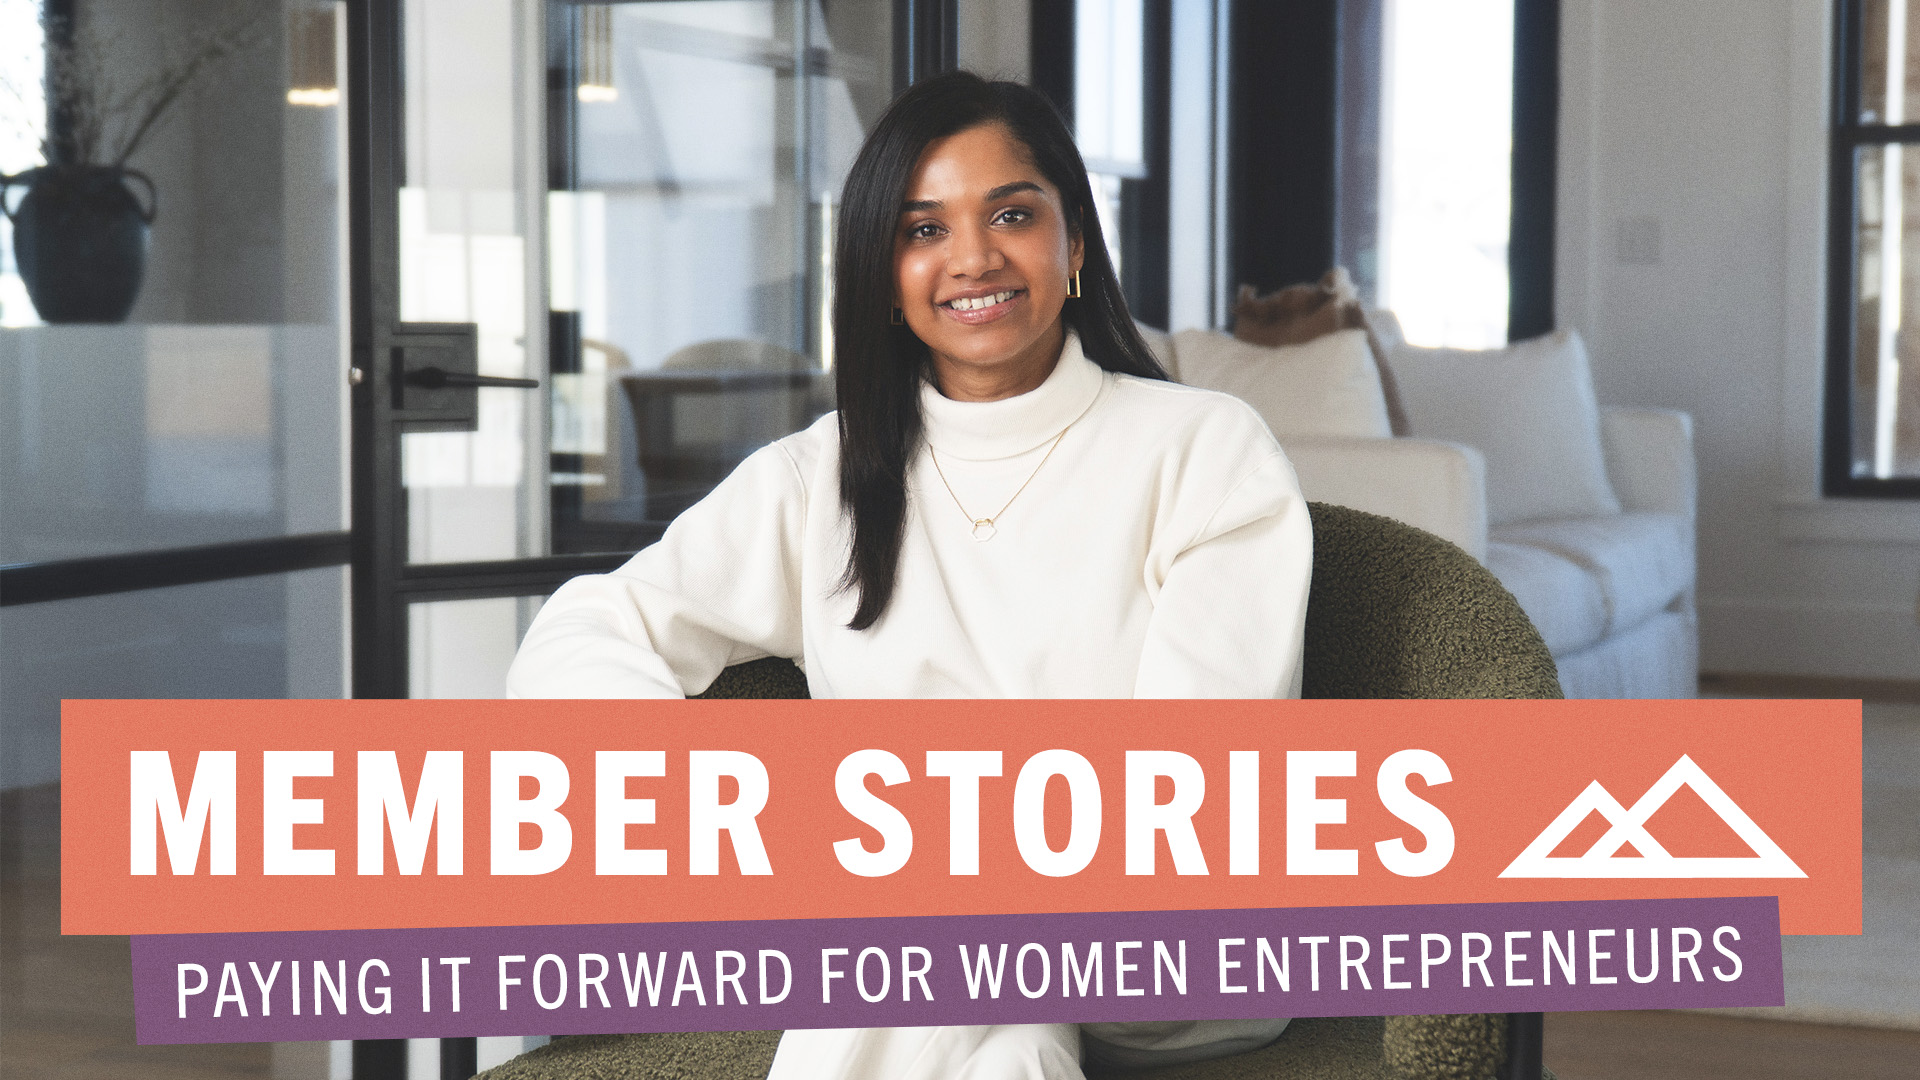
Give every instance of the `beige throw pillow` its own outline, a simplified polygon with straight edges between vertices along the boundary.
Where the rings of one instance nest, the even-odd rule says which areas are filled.
[[[1180,380],[1189,385],[1229,393],[1251,404],[1279,440],[1309,436],[1389,437],[1391,433],[1379,375],[1363,330],[1342,330],[1301,344],[1272,347],[1254,345],[1211,331],[1189,330],[1173,336],[1173,352],[1178,358]]]
[[[1489,524],[1495,526],[1532,519],[1589,517],[1616,514],[1622,509],[1606,473],[1597,404],[1586,350],[1577,332],[1563,331],[1497,349],[1463,350],[1400,345],[1390,360],[1412,435],[1461,443],[1478,449],[1485,458]]]
[[[1318,282],[1289,286],[1262,296],[1251,286],[1241,285],[1233,309],[1233,336],[1250,344],[1274,346],[1305,343],[1323,335],[1346,329],[1365,329],[1374,357],[1393,434],[1400,437],[1410,433],[1397,394],[1389,361],[1393,348],[1402,340],[1397,321],[1389,311],[1364,308],[1348,272],[1340,266],[1328,271]]]

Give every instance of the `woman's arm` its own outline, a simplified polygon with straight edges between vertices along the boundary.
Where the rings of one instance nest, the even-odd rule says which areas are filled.
[[[782,442],[754,453],[708,496],[675,520],[660,540],[613,573],[577,578],[563,585],[543,606],[522,643],[507,677],[508,696],[522,698],[674,698],[699,693],[728,665],[767,656],[797,657],[801,652],[800,549],[807,497],[798,466]]]
[[[1262,698],[1299,696],[1306,605],[1312,569],[1312,529],[1290,464],[1275,446],[1259,464],[1235,484],[1195,536],[1162,572],[1136,681],[1136,698]]]

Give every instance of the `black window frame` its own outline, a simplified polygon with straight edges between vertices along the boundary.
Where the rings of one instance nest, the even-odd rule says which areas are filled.
[[[1857,344],[1857,232],[1859,152],[1862,148],[1890,145],[1920,145],[1920,122],[1894,126],[1861,123],[1862,36],[1866,0],[1836,0],[1829,142],[1827,331],[1820,488],[1824,496],[1909,499],[1920,497],[1920,477],[1873,478],[1852,474],[1854,406],[1852,374]]]

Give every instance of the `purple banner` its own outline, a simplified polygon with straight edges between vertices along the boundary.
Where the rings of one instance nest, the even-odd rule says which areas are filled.
[[[1746,898],[1183,911],[140,936],[131,939],[138,1039],[141,1044],[760,1029],[1762,1006],[1784,1003],[1777,900]]]

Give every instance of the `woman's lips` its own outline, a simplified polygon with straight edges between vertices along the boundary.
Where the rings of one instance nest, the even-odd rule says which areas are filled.
[[[961,298],[936,305],[943,313],[959,322],[970,325],[980,325],[994,321],[1008,314],[1014,304],[1026,291],[1022,289],[1008,289],[982,297]],[[955,304],[978,305],[962,308]]]

